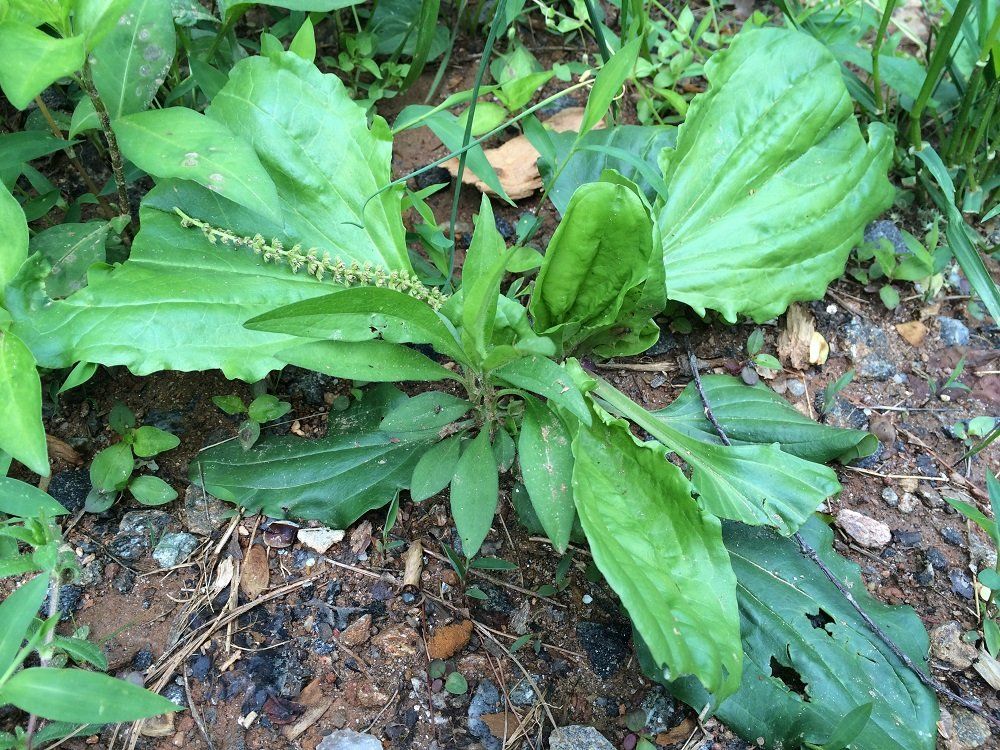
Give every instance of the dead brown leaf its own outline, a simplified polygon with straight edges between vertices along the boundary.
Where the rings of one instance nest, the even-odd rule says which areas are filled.
[[[372,526],[371,522],[366,520],[353,529],[350,535],[350,546],[352,550],[356,555],[360,555],[370,546],[372,541],[371,536],[372,530]]]
[[[929,330],[926,325],[919,321],[909,321],[904,323],[898,324],[895,327],[900,336],[909,344],[914,347],[921,347]]]
[[[305,708],[304,714],[293,724],[283,727],[282,734],[289,740],[294,740],[302,734],[311,726],[329,709],[333,702],[333,698],[326,695],[322,689],[321,678],[316,678],[305,687],[297,698],[297,702]]]
[[[451,657],[467,645],[472,634],[473,624],[469,619],[437,628],[431,636],[427,643],[428,653],[432,659],[447,659]]]
[[[259,545],[253,545],[248,552],[242,566],[239,586],[250,601],[254,600],[262,594],[269,586],[269,566],[268,555],[266,547]]]
[[[779,359],[786,362],[794,369],[803,370],[808,368],[810,361],[810,349],[815,331],[815,326],[813,316],[806,306],[799,303],[792,303],[788,309],[785,321],[785,327],[778,336],[777,347]]]
[[[655,741],[658,746],[665,746],[672,745],[687,739],[696,728],[696,724],[692,718],[686,718],[682,723],[666,732],[661,733],[656,736]]]
[[[530,196],[543,185],[536,164],[539,154],[524,135],[519,135],[496,148],[484,149],[484,154],[496,172],[501,185],[513,201]],[[542,123],[553,132],[578,131],[583,117],[584,107],[571,107],[560,111]],[[463,177],[463,183],[473,185],[481,192],[491,195],[495,194],[467,165]],[[458,159],[454,158],[442,164],[454,178],[458,172]],[[596,127],[603,127],[602,123]]]
[[[83,465],[83,459],[71,446],[62,440],[53,436],[46,434],[46,441],[49,455],[51,459],[78,466]]]

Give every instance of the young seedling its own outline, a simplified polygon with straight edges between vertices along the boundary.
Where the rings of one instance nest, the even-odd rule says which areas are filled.
[[[103,512],[111,506],[126,487],[137,501],[146,506],[162,505],[176,499],[178,493],[163,480],[148,473],[133,477],[137,465],[155,469],[155,463],[147,460],[179,446],[180,440],[175,435],[152,426],[137,426],[135,415],[124,404],[118,403],[112,409],[109,416],[109,426],[120,436],[121,440],[103,449],[95,456],[90,468],[92,488],[86,500],[85,509],[89,512]]]
[[[244,450],[248,450],[256,443],[260,436],[262,424],[278,419],[288,413],[291,409],[291,404],[269,394],[264,394],[257,397],[247,406],[238,395],[216,396],[212,397],[213,403],[228,415],[246,414],[247,418],[240,425],[238,431],[238,439]]]

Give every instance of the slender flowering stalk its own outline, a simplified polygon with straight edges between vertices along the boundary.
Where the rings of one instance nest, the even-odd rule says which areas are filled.
[[[371,286],[389,288],[425,302],[433,309],[439,310],[449,297],[439,290],[425,285],[411,273],[404,271],[389,271],[368,263],[360,264],[355,261],[347,264],[339,258],[332,258],[329,253],[313,247],[305,251],[299,243],[287,249],[277,237],[269,242],[261,235],[242,236],[189,216],[180,209],[175,207],[175,212],[180,218],[182,226],[199,228],[210,243],[249,249],[266,262],[286,265],[295,273],[303,269],[310,275],[319,280],[330,278],[333,282],[347,286]]]

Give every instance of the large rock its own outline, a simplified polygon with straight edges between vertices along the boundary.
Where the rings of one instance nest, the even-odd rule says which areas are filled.
[[[578,725],[570,725],[555,729],[551,734],[549,740],[549,750],[615,750],[614,746],[599,732],[593,727]]]

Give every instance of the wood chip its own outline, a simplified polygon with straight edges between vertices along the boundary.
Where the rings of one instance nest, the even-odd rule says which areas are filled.
[[[79,466],[83,464],[83,460],[76,450],[62,440],[53,436],[46,434],[46,442],[49,455],[52,460]]]
[[[226,557],[220,562],[216,568],[215,577],[212,582],[209,592],[209,596],[212,600],[227,587],[230,585],[233,579],[235,570],[233,559],[230,557]]]
[[[929,331],[928,327],[919,321],[911,321],[895,325],[896,330],[907,343],[914,347],[921,347]]]
[[[294,724],[283,727],[281,731],[285,738],[289,740],[295,740],[319,719],[329,709],[333,702],[333,697],[325,695],[322,689],[321,678],[316,678],[304,688],[296,700],[301,705],[305,707],[305,711]]]
[[[519,719],[513,712],[501,712],[500,713],[484,714],[480,717],[483,723],[485,723],[494,737],[502,740],[511,737],[514,733],[519,725]]]
[[[420,589],[422,571],[423,569],[423,548],[420,540],[412,542],[406,553],[404,563],[403,588],[414,592]]]
[[[807,369],[810,363],[810,350],[813,343],[813,335],[816,331],[813,316],[807,307],[799,303],[794,303],[789,306],[785,320],[785,326],[779,335],[777,341],[777,349],[779,358],[793,369],[800,370]]]
[[[248,552],[242,566],[239,587],[251,602],[260,596],[269,586],[269,561],[266,547],[259,545],[253,545]]]
[[[974,668],[987,683],[995,690],[1000,691],[1000,663],[987,652],[983,649],[979,649],[978,659],[973,665]]]

